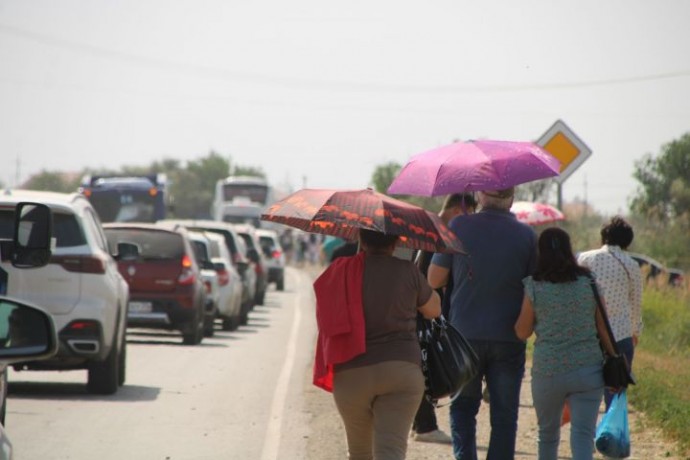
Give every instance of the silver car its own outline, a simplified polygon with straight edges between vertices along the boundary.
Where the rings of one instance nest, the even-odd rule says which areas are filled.
[[[284,291],[284,277],[286,261],[286,257],[283,249],[280,243],[278,235],[275,231],[266,229],[257,229],[256,231],[262,251],[265,257],[268,270],[268,283],[275,283],[277,291]]]

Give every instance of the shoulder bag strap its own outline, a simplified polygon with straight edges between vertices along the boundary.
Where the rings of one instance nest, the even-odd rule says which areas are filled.
[[[609,253],[622,267],[624,269],[629,280],[630,282],[631,278],[630,273],[628,269],[622,261],[611,251],[609,251]]]
[[[600,312],[606,327],[607,333],[610,339],[614,351],[618,356],[619,352],[616,341],[609,322],[608,317],[602,302],[595,280],[590,276],[588,276],[593,293],[597,306],[597,308]]]

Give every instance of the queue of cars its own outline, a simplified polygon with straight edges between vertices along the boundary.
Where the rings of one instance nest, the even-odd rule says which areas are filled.
[[[0,268],[12,273],[7,295],[40,306],[50,314],[57,333],[57,352],[49,358],[38,360],[14,360],[11,365],[17,370],[58,370],[87,369],[87,391],[97,394],[112,394],[125,383],[127,351],[126,327],[160,328],[180,331],[184,345],[193,345],[214,334],[216,318],[222,321],[222,330],[233,330],[246,323],[249,311],[256,305],[264,303],[269,273],[266,254],[253,227],[212,221],[181,221],[165,220],[154,223],[101,223],[91,204],[83,195],[19,190],[7,190],[0,198],[0,239],[11,239],[14,231],[15,208],[18,203],[28,201],[43,203],[52,211],[52,253],[43,266],[29,270],[17,270],[9,260],[0,261]]]

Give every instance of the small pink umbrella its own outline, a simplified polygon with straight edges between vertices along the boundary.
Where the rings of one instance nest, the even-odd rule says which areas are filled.
[[[533,142],[523,142],[479,140],[477,141],[458,142],[425,152],[413,156],[403,168],[388,189],[388,193],[408,195],[435,196],[469,191],[500,190],[509,188],[519,184],[558,175],[560,171],[560,161]]]
[[[510,211],[515,214],[518,220],[529,225],[540,225],[565,220],[564,214],[556,208],[548,204],[523,201],[517,201],[513,203]]]

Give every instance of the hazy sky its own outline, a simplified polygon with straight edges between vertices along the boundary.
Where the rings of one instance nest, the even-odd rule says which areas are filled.
[[[610,213],[627,209],[627,200],[637,185],[631,176],[635,160],[690,131],[690,0],[473,1],[359,1],[293,0],[289,1],[175,0],[0,0],[0,157],[3,161],[0,180],[11,186],[42,170],[77,171],[84,167],[143,165],[167,157],[190,161],[215,150],[238,164],[262,167],[273,182],[312,187],[365,188],[376,166],[393,160],[403,165],[411,155],[459,139],[535,140],[560,118],[593,150],[593,154],[564,184],[564,200],[586,197],[599,210]]]

